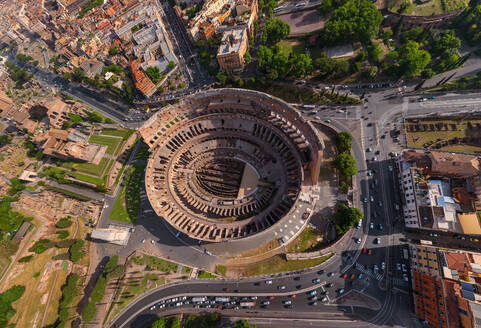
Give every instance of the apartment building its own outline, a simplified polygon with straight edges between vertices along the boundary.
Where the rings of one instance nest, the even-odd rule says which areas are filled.
[[[222,38],[221,44],[218,49],[217,58],[220,67],[222,71],[230,73],[240,71],[244,68],[244,56],[247,50],[248,44],[248,38],[246,29],[242,28],[243,29],[234,29],[223,33]]]
[[[465,233],[472,230],[468,223],[475,224],[472,217],[459,219],[459,214],[476,212],[481,199],[481,183],[480,179],[481,169],[481,161],[475,156],[438,152],[404,151],[397,160],[397,164],[399,175],[399,184],[402,192],[403,208],[403,216],[406,227],[450,231],[460,233]],[[479,229],[481,233],[481,224]]]

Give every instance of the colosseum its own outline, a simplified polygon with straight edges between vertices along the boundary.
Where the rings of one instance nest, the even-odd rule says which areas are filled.
[[[314,127],[303,119],[295,109],[280,99],[259,92],[241,89],[217,89],[187,97],[178,103],[165,107],[154,115],[141,127],[140,132],[151,153],[145,173],[146,193],[155,212],[177,229],[193,238],[213,242],[219,242],[246,237],[269,229],[286,219],[298,199],[301,186],[317,184],[321,162],[322,141]]]

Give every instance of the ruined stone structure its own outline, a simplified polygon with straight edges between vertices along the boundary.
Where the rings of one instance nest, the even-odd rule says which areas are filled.
[[[194,238],[210,241],[222,241],[245,237],[266,230],[287,218],[297,200],[301,184],[317,184],[321,160],[321,149],[322,141],[313,126],[304,120],[297,111],[281,100],[263,93],[240,89],[218,89],[188,97],[178,103],[164,108],[148,120],[140,130],[142,137],[151,150],[145,177],[147,195],[156,213],[164,218],[177,229]]]

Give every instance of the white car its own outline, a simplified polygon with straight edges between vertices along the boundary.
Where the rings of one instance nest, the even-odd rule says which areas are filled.
[[[388,169],[391,173],[393,169],[391,165],[389,165],[388,168]]]
[[[271,280],[267,280],[266,279],[265,284],[271,284],[274,282]]]
[[[357,238],[356,241],[357,244],[360,244],[362,240],[360,239],[362,238]]]
[[[370,229],[373,229],[374,227],[374,226],[373,222],[370,222]]]
[[[385,268],[385,262],[381,262],[381,269],[384,270]]]
[[[401,266],[398,262],[396,265],[396,269],[400,271],[401,271]]]

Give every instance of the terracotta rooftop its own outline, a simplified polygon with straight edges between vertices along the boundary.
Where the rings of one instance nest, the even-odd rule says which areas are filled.
[[[464,272],[471,271],[471,266],[469,262],[468,256],[464,253],[450,252],[444,252],[448,267],[451,269],[456,270],[459,272]]]
[[[477,175],[481,173],[480,161],[477,157],[468,155],[460,154],[449,153],[439,152],[431,152],[428,156],[431,160],[431,168],[432,172],[438,172],[451,175],[472,176]]]

